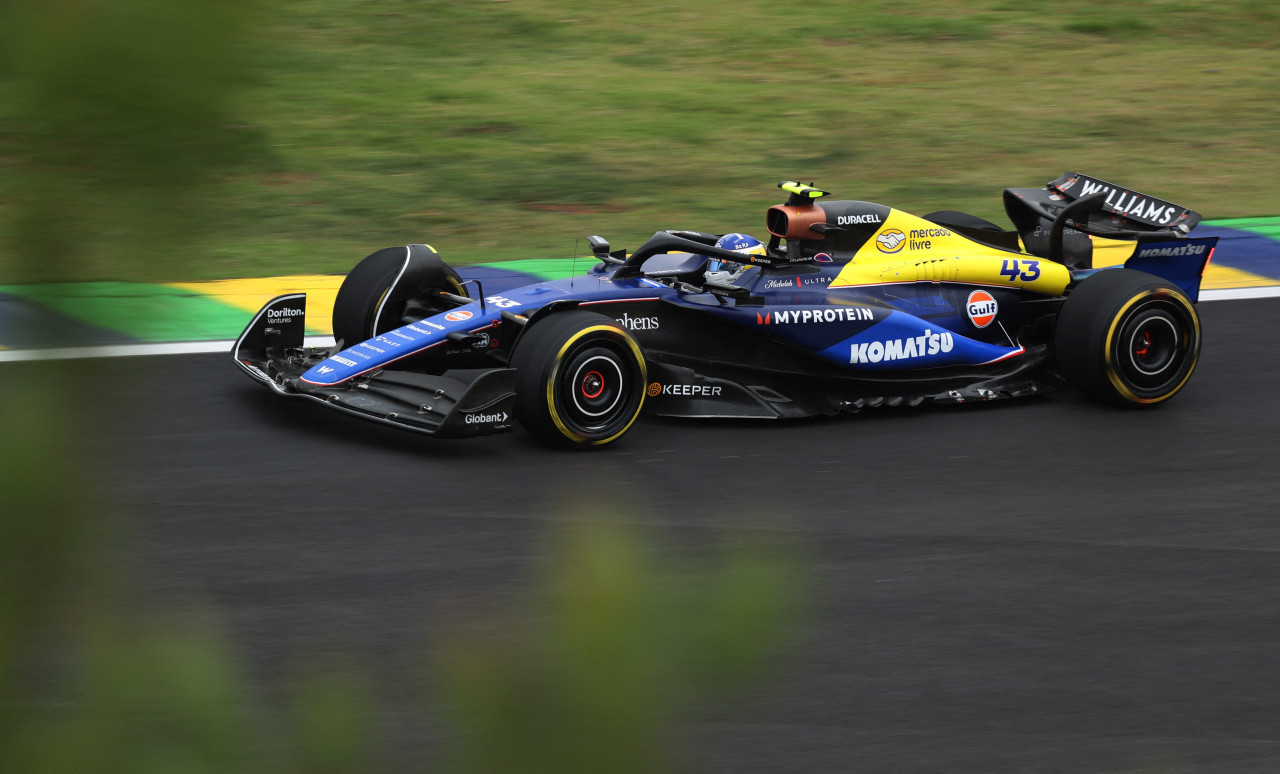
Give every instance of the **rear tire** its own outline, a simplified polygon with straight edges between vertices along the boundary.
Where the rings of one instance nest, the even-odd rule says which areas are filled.
[[[641,411],[645,395],[647,373],[643,353],[629,333],[612,319],[585,310],[576,309],[552,313],[548,318],[534,322],[518,341],[510,363],[516,370],[515,416],[532,435],[553,446],[577,448],[601,447],[618,440],[631,426]]]
[[[1151,406],[1169,399],[1187,383],[1197,364],[1201,345],[1201,330],[1198,314],[1190,299],[1177,287],[1154,275],[1127,269],[1105,269],[1085,279],[1067,298],[1057,321],[1055,339],[1058,362],[1065,377],[1090,397],[1116,405]]]
[[[332,317],[332,326],[335,339],[340,339],[349,347],[406,324],[400,311],[387,309],[378,316],[378,307],[405,265],[408,248],[401,246],[382,249],[371,254],[362,260],[347,274],[336,296]],[[449,309],[449,304],[430,301],[430,291],[441,290],[463,296],[467,295],[459,275],[445,264],[444,269],[445,287],[415,289],[422,297],[420,307],[426,310],[427,316]]]

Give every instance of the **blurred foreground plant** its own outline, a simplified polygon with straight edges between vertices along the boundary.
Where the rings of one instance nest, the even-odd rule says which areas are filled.
[[[573,531],[554,552],[547,589],[526,614],[482,636],[463,636],[446,646],[443,657],[450,718],[458,727],[460,771],[553,774],[600,772],[623,774],[672,770],[671,734],[675,721],[713,696],[741,692],[763,674],[789,638],[799,599],[795,563],[777,551],[755,548],[726,551],[717,569],[706,571],[671,571],[671,561],[658,562],[646,541],[635,532],[600,522],[589,522]]]
[[[350,717],[356,693],[328,674],[308,680],[294,730],[270,735],[227,649],[208,626],[156,622],[140,610],[114,560],[122,525],[95,477],[102,469],[78,440],[83,427],[108,421],[110,391],[122,385],[102,378],[99,360],[6,364],[0,372],[0,772],[50,774],[296,771],[367,770],[367,729]],[[234,103],[249,74],[242,43],[253,0],[190,3],[185,0],[9,0],[0,6],[0,204],[5,226],[0,244],[8,275],[29,283],[92,278],[79,273],[87,261],[103,279],[118,276],[139,262],[164,262],[167,255],[190,247],[189,230],[199,219],[203,185],[244,151],[246,131],[235,126]],[[337,690],[345,697],[340,707],[330,697]],[[56,335],[36,330],[54,347]]]

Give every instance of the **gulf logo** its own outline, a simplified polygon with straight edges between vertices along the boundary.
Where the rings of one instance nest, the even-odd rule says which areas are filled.
[[[876,236],[877,248],[882,252],[891,254],[899,252],[907,240],[905,235],[900,229],[892,228],[884,230]]]
[[[984,290],[974,290],[969,294],[966,306],[967,315],[975,327],[984,328],[990,325],[996,318],[998,311],[998,303],[990,293]]]
[[[455,310],[445,315],[445,319],[452,322],[464,321],[470,319],[474,316],[472,312],[468,310]]]

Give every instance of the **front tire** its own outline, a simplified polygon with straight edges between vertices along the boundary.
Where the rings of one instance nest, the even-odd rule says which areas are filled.
[[[394,305],[383,303],[410,260],[411,247],[401,246],[379,250],[364,258],[347,274],[336,296],[332,317],[333,336],[349,347],[404,325],[405,300],[397,298]],[[440,290],[462,296],[467,295],[458,274],[442,262],[432,249],[421,252],[424,259],[440,262],[440,287],[410,288],[418,319],[449,309],[449,304],[430,299],[430,292]]]
[[[630,334],[612,319],[585,310],[576,309],[552,313],[547,319],[534,322],[518,341],[510,363],[516,370],[516,417],[529,432],[543,442],[559,447],[592,448],[607,445],[621,437],[638,417],[644,401],[647,371],[643,354]]]
[[[1127,269],[1105,269],[1085,279],[1068,297],[1057,320],[1055,340],[1059,365],[1066,378],[1091,397],[1113,404],[1132,406],[1152,406],[1171,398],[1187,383],[1197,364],[1201,345],[1201,329],[1197,311],[1191,301],[1179,288],[1154,275]]]

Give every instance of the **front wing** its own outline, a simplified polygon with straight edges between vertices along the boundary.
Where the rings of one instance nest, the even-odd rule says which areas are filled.
[[[514,369],[493,369],[482,372],[470,383],[450,377],[404,371],[377,371],[334,385],[321,385],[301,380],[302,375],[332,354],[328,349],[303,347],[305,324],[305,294],[292,294],[274,298],[261,309],[234,344],[232,352],[236,364],[251,377],[283,396],[312,399],[330,408],[365,419],[444,438],[458,438],[506,432],[512,429],[515,388]]]

